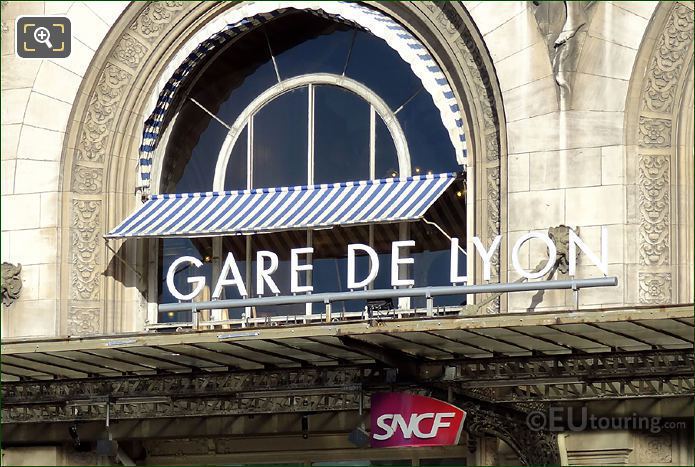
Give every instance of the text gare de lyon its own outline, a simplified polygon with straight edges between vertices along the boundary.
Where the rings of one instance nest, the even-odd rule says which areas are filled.
[[[519,275],[528,279],[540,278],[549,272],[555,263],[557,249],[552,239],[546,233],[532,232],[520,237],[515,243],[511,253],[512,266]],[[380,266],[377,252],[366,244],[348,244],[347,249],[347,288],[352,290],[368,287],[377,276]],[[601,258],[597,256],[575,232],[570,229],[568,241],[569,275],[575,277],[576,271],[577,248],[587,255],[603,274],[607,276],[608,248],[607,227],[601,227]],[[277,295],[281,293],[272,276],[279,267],[279,255],[270,251],[258,251],[256,257],[256,292],[258,296],[264,295],[267,285],[271,293]],[[187,277],[187,282],[193,286],[191,292],[186,294],[179,292],[173,280],[178,268],[184,265],[199,267],[203,265],[199,259],[189,256],[184,256],[176,259],[168,269],[166,280],[169,291],[177,300],[191,300],[201,293],[206,284],[206,278],[202,276]],[[219,299],[225,286],[236,286],[241,297],[248,297],[247,289],[233,254],[229,251],[212,294],[212,299]],[[408,257],[405,249],[416,246],[414,240],[392,241],[390,268],[391,268],[391,286],[414,286],[414,280],[399,278],[399,270],[403,265],[414,264],[414,258]],[[534,238],[544,242],[548,251],[548,260],[542,269],[536,272],[529,272],[520,265],[519,252],[524,243]],[[314,251],[313,247],[290,249],[290,293],[309,293],[313,291],[313,285],[299,285],[299,273],[313,270],[311,263],[299,264],[300,255],[311,255]],[[486,248],[478,237],[473,237],[473,244],[482,261],[484,280],[490,280],[491,259],[500,246],[501,236],[496,236],[490,246]],[[459,273],[459,238],[452,238],[450,252],[450,282],[454,285],[468,283],[468,277]],[[370,259],[368,275],[360,280],[356,279],[355,259],[358,252],[366,253]]]

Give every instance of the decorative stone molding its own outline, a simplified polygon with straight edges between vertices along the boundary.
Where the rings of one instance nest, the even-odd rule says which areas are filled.
[[[660,29],[650,36],[656,38],[649,55],[644,63],[648,65],[640,87],[634,127],[628,122],[627,128],[634,128],[634,141],[637,147],[637,157],[628,159],[627,164],[635,168],[627,172],[635,174],[636,194],[632,210],[637,213],[638,231],[638,253],[637,262],[640,266],[637,276],[637,297],[640,303],[670,303],[673,299],[673,277],[675,265],[678,261],[672,230],[678,211],[672,190],[677,178],[676,143],[677,119],[681,104],[678,100],[687,70],[692,65],[693,41],[693,8],[685,4],[676,2],[660,6],[654,18],[661,17]],[[649,30],[645,36],[650,37]]]
[[[669,147],[671,144],[671,120],[667,119],[640,117],[639,126],[639,137],[638,144],[643,147],[660,148]]]
[[[71,232],[72,244],[72,276],[71,283],[73,299],[82,300],[96,300],[100,299],[101,231],[101,220],[102,202],[98,200],[73,200],[73,216]]]
[[[500,167],[491,167],[486,170],[487,196],[487,227],[489,238],[489,244],[492,243],[494,236],[500,232]],[[491,259],[491,280],[494,282],[500,282],[500,261],[499,248],[494,253]],[[491,302],[487,309],[488,313],[499,313],[500,309],[500,304],[499,297]]]
[[[671,434],[667,432],[658,434],[645,434],[639,438],[639,444],[641,448],[638,451],[638,462],[649,464],[663,465],[672,463],[673,455],[673,446]]]
[[[664,29],[658,41],[656,49],[649,66],[645,82],[644,93],[644,98],[642,102],[642,109],[655,112],[670,113],[674,110],[674,101],[678,82],[684,66],[689,60],[689,53],[693,40],[693,10],[685,5],[675,2]]]
[[[108,63],[101,75],[95,90],[90,100],[77,154],[80,161],[85,161],[103,163],[105,158],[108,141],[116,112],[115,108],[119,103],[123,94],[133,75],[114,64]]]
[[[1,274],[2,280],[1,284],[2,296],[2,303],[5,307],[9,307],[11,305],[19,298],[22,288],[22,284],[21,275],[22,265],[20,264],[15,265],[4,261],[1,266],[2,268]]]
[[[105,331],[104,300],[108,294],[104,291],[104,271],[108,258],[102,238],[105,228],[105,205],[112,211],[119,202],[110,202],[106,189],[108,174],[116,174],[118,170],[111,157],[115,155],[123,157],[122,150],[114,146],[125,131],[122,125],[133,118],[123,107],[127,96],[134,91],[133,84],[140,76],[146,57],[154,51],[157,42],[167,36],[166,32],[176,26],[176,19],[183,11],[195,6],[184,2],[151,2],[131,5],[130,10],[140,11],[134,15],[126,10],[121,35],[113,40],[99,67],[91,89],[84,91],[88,96],[77,127],[69,130],[76,131],[76,140],[65,180],[64,190],[74,194],[70,204],[70,230],[67,238],[69,253],[64,256],[69,259],[67,285],[70,289],[70,303],[64,310],[62,326],[71,335],[93,334]],[[85,83],[89,82],[89,77],[85,75]]]
[[[71,307],[68,319],[68,326],[67,331],[68,335],[74,336],[91,335],[100,333],[102,329],[101,322],[101,310],[97,307],[84,308],[80,307]]]
[[[181,1],[161,1],[159,2],[153,2],[145,8],[137,19],[131,24],[130,29],[137,32],[147,39],[151,43],[155,41],[170,24],[176,13],[182,10],[185,2]]]
[[[121,38],[118,45],[113,52],[113,56],[132,69],[137,69],[148,50],[148,49],[141,41],[130,34],[126,33]]]
[[[666,155],[639,155],[639,178],[640,240],[640,263],[644,265],[663,265],[669,263],[670,255],[670,226],[671,222],[670,209],[670,157]]]
[[[171,456],[194,455],[204,455],[210,453],[209,443],[207,438],[186,438],[184,439],[158,440],[146,441],[147,452],[151,456]],[[215,441],[219,441],[223,438],[219,438],[215,440],[209,440],[213,447],[212,453],[214,453]]]
[[[639,273],[639,299],[640,303],[657,304],[665,304],[670,303],[672,291],[671,288],[671,273]]]
[[[81,194],[98,194],[102,192],[103,186],[102,187],[103,179],[103,169],[99,168],[75,165],[73,173],[74,174],[73,185],[74,191]]]
[[[486,70],[482,54],[472,37],[461,16],[451,2],[434,3],[429,1],[427,7],[435,16],[436,20],[444,30],[459,35],[453,42],[463,58],[464,66],[471,76],[470,84],[474,89],[470,90],[477,98],[475,104],[482,121],[481,147],[477,150],[475,165],[481,168],[475,173],[484,179],[480,185],[484,187],[482,195],[484,201],[482,221],[484,231],[475,233],[488,240],[488,245],[501,231],[501,163],[500,156],[502,152],[500,137],[499,107],[496,102],[492,81]],[[492,279],[498,282],[501,276],[501,266],[498,252],[492,259]],[[500,301],[497,297],[487,308],[488,313],[500,313]]]

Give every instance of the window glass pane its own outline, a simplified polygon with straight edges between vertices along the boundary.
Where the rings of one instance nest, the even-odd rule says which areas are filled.
[[[257,29],[244,35],[223,51],[200,76],[190,94],[195,99],[229,125],[233,124],[242,111],[259,95],[268,88],[277,83],[277,79],[265,36],[262,29]]]
[[[364,180],[369,179],[369,122],[370,105],[360,97],[347,90],[333,86],[316,86],[315,91],[315,158],[314,183],[330,183],[354,180]]]
[[[366,85],[378,95],[394,110],[404,103],[422,84],[412,71],[410,65],[401,59],[397,52],[390,47],[385,41],[364,31],[358,31],[346,73],[347,76]]]
[[[307,231],[288,231],[269,234],[255,235],[252,240],[253,276],[250,280],[251,284],[250,288],[253,292],[253,296],[257,296],[258,292],[256,288],[256,277],[258,265],[256,261],[258,250],[270,251],[278,255],[279,259],[278,269],[271,276],[283,296],[291,295],[291,275],[290,252],[292,248],[302,248],[307,246]],[[254,307],[253,316],[260,317],[295,315],[306,315],[306,304],[289,305]],[[302,286],[308,283],[307,272],[299,272],[299,278],[298,285]],[[307,255],[299,255],[299,265],[306,264]],[[265,284],[264,296],[272,296],[269,286]],[[269,261],[265,265],[266,269],[269,265]]]
[[[375,128],[375,178],[379,179],[384,178],[388,178],[400,175],[400,171],[395,145],[390,133],[386,125],[381,118],[377,116]]]
[[[346,25],[310,14],[300,12],[289,15],[285,21],[274,21],[266,25],[271,46],[276,59],[281,78],[285,79],[295,76],[317,72],[338,74],[342,73],[347,57],[353,35],[353,30]]]
[[[299,185],[307,184],[307,167],[308,97],[307,88],[300,88],[285,93],[269,103],[258,112],[254,118],[253,127],[253,187],[275,187]]]
[[[187,282],[188,277],[201,276],[206,277],[206,286],[194,301],[205,301],[211,299],[212,277],[212,244],[211,239],[193,239],[173,238],[160,240],[159,244],[160,252],[160,270],[159,275],[160,279],[158,303],[175,303],[179,301],[170,292],[166,282],[166,275],[171,264],[178,258],[182,256],[192,256],[202,261],[203,265],[200,269],[193,265],[187,266],[183,265],[179,267],[174,275],[174,283],[178,291],[184,295],[190,293],[193,286]],[[158,322],[191,322],[191,312],[187,311],[177,312],[159,313]]]
[[[194,103],[189,101],[184,104],[177,118],[167,145],[161,176],[160,189],[162,193],[179,193],[211,191],[217,158],[227,133],[227,129],[208,115]]]
[[[226,171],[224,190],[241,190],[247,188],[247,145],[248,127],[245,127],[238,137],[231,152]]]
[[[412,171],[414,175],[419,172],[415,169],[420,169],[421,173],[433,173],[454,172],[461,169],[456,160],[455,153],[448,134],[443,125],[439,111],[435,106],[431,96],[428,92],[422,91],[403,108],[397,115],[408,142],[412,164]]]

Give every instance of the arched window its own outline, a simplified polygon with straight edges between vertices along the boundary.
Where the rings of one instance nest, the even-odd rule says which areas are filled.
[[[211,56],[181,86],[169,124],[159,143],[161,167],[155,169],[155,190],[161,193],[188,193],[344,182],[433,173],[462,171],[449,131],[443,123],[440,109],[411,66],[387,42],[352,23],[310,12],[291,9],[241,35]],[[158,240],[159,303],[175,302],[165,286],[165,273],[174,259],[183,255],[198,257],[205,264],[195,275],[206,275],[210,285],[216,277],[223,253],[233,250],[251,295],[256,295],[253,282],[256,252],[264,248],[280,254],[280,266],[275,276],[279,288],[289,291],[289,249],[313,245],[313,272],[301,279],[314,286],[314,292],[345,291],[345,249],[348,243],[372,244],[387,266],[391,240],[414,239],[416,246],[408,253],[416,259],[414,266],[401,272],[415,280],[415,286],[448,284],[449,236],[465,237],[465,197],[460,186],[448,191],[428,213],[429,222],[389,223],[308,231],[292,230],[248,236],[229,236],[218,238],[167,238]],[[311,313],[311,305],[246,310],[256,316]],[[375,282],[376,288],[389,288],[389,268],[383,265]],[[160,314],[158,321],[189,321],[190,313]],[[181,269],[174,280],[185,291],[190,271]],[[338,311],[363,309],[364,303],[337,304]],[[460,304],[461,297],[438,298],[438,305]],[[358,257],[357,272],[368,269],[367,257]],[[244,310],[229,310],[229,317],[238,317]],[[235,290],[225,290],[226,298],[238,297]],[[200,298],[209,299],[211,285]],[[415,300],[410,306],[424,305]]]

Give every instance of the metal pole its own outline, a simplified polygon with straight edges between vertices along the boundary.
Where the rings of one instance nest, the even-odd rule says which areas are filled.
[[[329,302],[345,300],[358,300],[423,296],[430,297],[450,295],[500,293],[541,290],[568,289],[575,289],[610,286],[616,286],[618,281],[616,276],[607,277],[571,280],[562,280],[535,282],[454,286],[422,287],[406,289],[385,289],[330,293],[322,293],[303,295],[264,297],[240,299],[217,300],[204,302],[163,304],[159,305],[159,312],[182,311],[210,308],[235,308],[249,306],[261,306]]]

